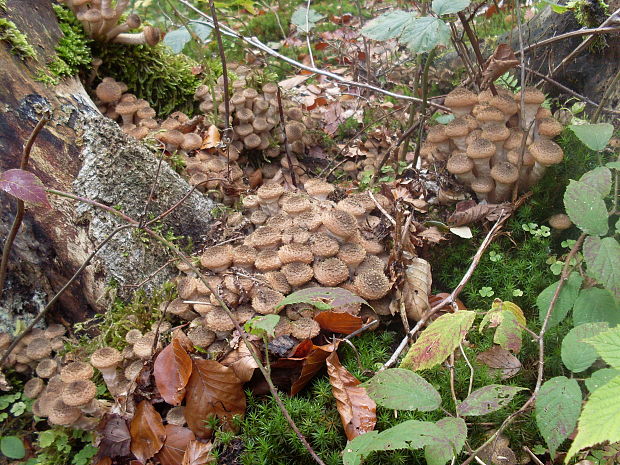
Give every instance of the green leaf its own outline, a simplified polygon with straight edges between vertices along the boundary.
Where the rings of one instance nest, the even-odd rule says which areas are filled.
[[[467,437],[467,427],[465,421],[460,418],[448,418],[440,419],[436,424],[445,437],[435,439],[429,444],[425,446],[424,451],[427,465],[443,465],[449,461],[454,457],[458,456],[464,445]]]
[[[536,420],[539,429],[549,448],[552,460],[557,449],[567,437],[574,431],[581,408],[582,396],[578,381],[560,376],[549,379],[543,384],[536,398],[535,408]]]
[[[494,337],[494,342],[498,344],[503,348],[517,353],[520,351],[522,343],[522,327],[526,327],[526,320],[522,310],[519,306],[509,301],[502,301],[496,298],[492,305],[491,310],[486,313],[479,327],[481,333],[488,322],[490,328],[497,327]]]
[[[417,18],[412,24],[405,28],[399,42],[407,45],[410,50],[415,53],[421,53],[428,52],[436,47],[440,45],[449,45],[451,31],[447,24],[440,19],[428,16],[427,17]]]
[[[307,33],[313,28],[318,21],[325,17],[312,9],[307,9],[306,6],[301,6],[296,9],[291,18],[291,22],[302,32]]]
[[[457,406],[457,411],[460,415],[467,416],[481,416],[495,411],[507,405],[518,392],[527,389],[519,386],[510,386],[504,385],[492,384],[483,387],[473,392],[462,402]]]
[[[589,234],[602,236],[606,234],[608,230],[608,216],[605,203],[599,191],[594,188],[589,184],[579,181],[571,180],[564,194],[564,204],[568,215],[573,222],[583,231]]]
[[[25,457],[26,452],[22,440],[15,436],[5,436],[0,439],[0,452],[7,457],[11,459],[21,459]]]
[[[548,324],[548,328],[555,326],[564,320],[564,319],[572,308],[578,295],[582,282],[581,276],[574,271],[568,278],[561,290],[549,320]],[[559,283],[559,280],[542,291],[537,298],[536,303],[539,310],[539,320],[542,324],[546,316],[550,303]]]
[[[410,27],[416,19],[417,14],[414,12],[408,12],[401,10],[394,10],[381,15],[367,23],[361,30],[362,35],[375,40],[383,41],[401,36],[405,28]]]
[[[163,43],[171,48],[173,52],[177,54],[182,52],[186,44],[192,40],[192,36],[185,26],[166,33]],[[212,28],[205,24],[199,23],[191,23],[187,25],[201,40],[206,42],[210,36]]]
[[[620,374],[620,370],[618,370],[611,368],[603,368],[592,373],[591,377],[585,380],[585,384],[588,390],[592,393],[596,389],[602,386]]]
[[[592,124],[570,125],[568,129],[572,130],[579,140],[590,149],[596,151],[600,151],[604,149],[612,136],[614,128],[612,124],[608,123],[600,123],[596,124]]]
[[[612,169],[620,170],[620,161],[611,161],[613,162],[609,162],[605,165],[609,168]]]
[[[307,288],[294,292],[283,299],[276,307],[277,310],[287,305],[299,303],[306,303],[314,306],[320,310],[327,310],[336,309],[343,306],[359,303],[370,306],[366,300],[345,289],[338,287],[314,287]]]
[[[455,119],[455,116],[452,114],[438,115],[440,114],[436,113],[438,116],[434,118],[437,123],[445,125],[449,123]]]
[[[607,323],[603,322],[597,323],[587,323],[574,328],[563,338],[561,346],[561,354],[562,360],[565,366],[574,373],[578,373],[586,370],[595,362],[598,357],[596,350],[589,344],[583,341],[609,329]]]
[[[53,444],[57,437],[54,431],[52,430],[46,430],[39,433],[38,434],[38,444],[40,448],[45,448],[49,447]]]
[[[420,335],[420,336],[411,347],[401,363],[401,367],[413,370],[418,370],[430,368],[443,362],[459,345],[473,324],[475,317],[475,312],[462,310],[454,313],[444,314],[431,323]]]
[[[251,334],[263,337],[265,334],[271,337],[275,337],[274,330],[280,320],[280,316],[275,314],[270,314],[268,315],[263,315],[254,317],[245,323],[244,327],[245,331]]]
[[[379,373],[362,385],[365,387],[368,395],[378,404],[389,409],[431,411],[437,409],[441,404],[441,396],[434,387],[418,374],[406,369],[392,368]]]
[[[551,8],[555,13],[562,14],[569,10],[569,8],[563,5],[561,5],[557,3],[550,0],[544,0],[545,3],[549,4]]]
[[[620,369],[620,326],[616,326],[616,327],[604,332],[602,332],[593,337],[589,338],[586,342],[594,346],[599,356],[613,368]]]
[[[584,407],[578,422],[578,432],[565,458],[565,463],[568,463],[573,456],[580,450],[586,447],[607,441],[612,443],[620,441],[620,402],[617,401],[620,394],[620,376],[614,378],[604,385],[592,392]]]
[[[581,290],[573,308],[573,322],[576,327],[585,323],[606,322],[612,327],[620,324],[620,308],[609,291],[605,289],[595,288],[591,288]]]
[[[583,253],[587,266],[587,273],[601,283],[605,288],[609,290],[616,299],[620,299],[620,245],[613,237],[608,237],[601,239],[597,237],[587,236],[584,242],[583,249]]]
[[[467,8],[470,4],[470,0],[432,0],[432,10],[439,16],[447,14],[457,13]]]
[[[588,184],[601,194],[602,198],[610,194],[612,185],[612,174],[609,168],[605,167],[598,167],[585,173],[578,181]]]

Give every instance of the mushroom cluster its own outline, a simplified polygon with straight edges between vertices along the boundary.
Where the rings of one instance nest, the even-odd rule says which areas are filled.
[[[128,31],[139,28],[141,24],[141,20],[139,16],[133,13],[128,15],[123,23],[118,24],[130,2],[126,0],[117,0],[114,6],[111,0],[62,0],[62,2],[70,8],[82,24],[85,32],[89,37],[98,41],[120,43],[132,45],[145,45],[154,46],[161,40],[161,31],[153,26],[145,26],[140,33],[129,33]]]
[[[241,325],[256,315],[280,314],[281,318],[275,331],[276,336],[301,340],[316,337],[320,329],[314,318],[318,310],[303,304],[277,307],[284,296],[298,289],[317,286],[345,288],[368,300],[375,309],[386,309],[384,299],[391,289],[391,284],[385,273],[387,255],[375,234],[381,219],[373,214],[378,202],[383,208],[390,209],[387,199],[378,193],[372,198],[367,193],[353,194],[336,203],[326,199],[335,190],[332,184],[317,179],[309,179],[304,184],[305,191],[287,191],[278,183],[264,183],[256,193],[243,198],[244,215],[250,222],[252,231],[241,243],[216,245],[206,249],[199,259],[210,286],[233,311],[235,318]],[[180,265],[180,269],[187,274],[178,280],[178,298],[167,305],[168,312],[192,323],[189,337],[202,347],[221,344],[234,328],[233,321],[219,305],[216,297],[187,267]],[[340,310],[357,315],[362,310],[358,304]],[[184,301],[201,302],[191,304]]]
[[[54,353],[63,349],[65,329],[62,325],[53,324],[44,330],[35,328],[28,334],[20,340],[18,344],[11,352],[5,362],[4,366],[12,368],[19,373],[29,373],[37,370],[40,362],[53,358]],[[10,334],[0,332],[0,355],[11,344],[13,339]]]
[[[505,89],[498,88],[498,95],[494,95],[489,91],[484,91],[477,95],[464,88],[457,88],[446,96],[445,105],[450,108],[456,118],[446,125],[441,124],[431,127],[419,153],[428,162],[447,162],[447,168],[458,180],[472,189],[479,199],[495,203],[507,201],[516,182],[521,190],[526,190],[540,180],[548,166],[560,163],[563,158],[563,151],[552,139],[561,133],[563,126],[552,117],[549,111],[541,106],[545,98],[544,94],[536,88],[524,88],[524,105],[521,109],[521,92],[514,94]],[[525,152],[521,155],[526,132]],[[525,129],[518,125],[522,119]]]

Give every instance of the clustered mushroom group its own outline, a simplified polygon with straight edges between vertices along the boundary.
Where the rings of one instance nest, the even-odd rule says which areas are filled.
[[[517,181],[520,191],[524,191],[540,180],[548,166],[560,163],[563,158],[563,151],[552,139],[562,132],[562,125],[552,117],[550,111],[540,106],[546,97],[537,88],[524,88],[524,105],[521,109],[522,92],[515,94],[499,87],[495,96],[489,90],[476,94],[464,88],[457,88],[446,96],[445,105],[450,108],[455,117],[450,123],[432,126],[420,151],[422,157],[428,162],[447,162],[447,170],[456,176],[458,180],[472,189],[480,200],[496,203],[507,201]]]
[[[200,257],[209,285],[232,310],[237,323],[242,324],[257,315],[281,314],[274,336],[291,341],[291,347],[296,341],[317,337],[320,326],[313,318],[318,312],[313,307],[302,304],[277,307],[284,296],[299,289],[318,286],[346,288],[370,302],[377,313],[389,313],[387,296],[392,286],[385,273],[386,257],[382,244],[373,235],[381,220],[371,213],[377,208],[376,202],[389,209],[387,199],[378,193],[373,200],[367,193],[351,195],[335,203],[326,199],[335,189],[329,182],[311,178],[304,185],[305,191],[287,191],[278,183],[264,183],[256,193],[243,198],[244,215],[250,224],[250,233],[239,244],[225,244],[208,247]],[[234,328],[233,321],[220,306],[216,297],[190,269],[180,264],[180,269],[187,274],[178,281],[179,298],[166,305],[169,312],[190,322],[196,334],[189,333],[190,339],[200,337],[202,348],[213,344],[219,349]],[[338,310],[358,315],[361,311],[368,317],[377,318],[373,311],[358,305],[351,305]]]
[[[70,8],[82,24],[85,32],[88,36],[98,41],[119,43],[133,45],[145,45],[154,46],[161,40],[160,30],[151,26],[145,26],[140,33],[129,33],[128,31],[139,28],[141,24],[141,18],[135,14],[129,14],[123,23],[118,24],[126,9],[130,4],[129,0],[117,0],[114,6],[112,0],[62,0],[62,2]]]

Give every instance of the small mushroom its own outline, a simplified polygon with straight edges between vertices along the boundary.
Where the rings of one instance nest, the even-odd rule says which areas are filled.
[[[519,171],[515,166],[508,162],[500,162],[493,166],[491,170],[491,176],[494,180],[496,185],[492,200],[497,203],[502,202],[508,199],[510,195],[512,185],[516,182],[519,177]]]
[[[573,224],[568,215],[561,213],[553,215],[549,219],[549,223],[552,228],[558,230],[565,230],[570,228]]]
[[[457,152],[448,160],[447,167],[448,171],[453,174],[461,182],[467,185],[471,185],[475,181],[476,177],[473,175],[474,161],[464,153]]]

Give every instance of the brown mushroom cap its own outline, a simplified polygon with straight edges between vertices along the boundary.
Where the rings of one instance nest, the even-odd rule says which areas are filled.
[[[104,347],[97,350],[91,355],[90,362],[92,366],[98,369],[102,369],[113,368],[117,366],[122,360],[121,353],[117,349],[110,347]]]
[[[270,203],[276,201],[283,194],[284,190],[280,184],[271,182],[273,183],[264,183],[257,191],[258,198],[261,204],[266,203]]]
[[[93,377],[94,371],[93,367],[88,363],[76,361],[77,362],[72,362],[65,366],[61,368],[60,376],[61,380],[65,383],[69,383],[73,381],[84,379],[89,379]]]
[[[47,412],[49,421],[53,424],[65,426],[69,426],[81,417],[82,413],[78,408],[66,405],[59,397],[52,404]]]
[[[494,143],[485,138],[479,137],[470,143],[467,148],[467,156],[473,159],[480,159],[489,158],[494,155],[496,151],[496,147]]]
[[[496,96],[492,96],[488,101],[488,105],[496,108],[503,112],[507,119],[518,111],[518,106],[514,100],[511,94],[499,94]]]
[[[184,406],[177,406],[172,408],[167,412],[166,417],[166,424],[172,424],[178,426],[183,426],[187,423],[184,412],[185,408]]]
[[[256,258],[257,252],[253,247],[246,245],[239,245],[233,249],[231,254],[233,263],[236,266],[253,266]]]
[[[286,198],[282,204],[282,209],[287,213],[294,216],[302,213],[311,209],[311,204],[308,198],[301,195],[293,195]]]
[[[38,376],[46,379],[52,377],[56,372],[58,368],[58,364],[56,360],[48,358],[42,360],[38,363],[35,371]]]
[[[59,324],[51,324],[44,330],[43,334],[45,338],[52,339],[63,336],[66,332],[66,331],[65,327]]]
[[[360,265],[366,257],[367,253],[365,249],[360,244],[356,243],[344,243],[340,248],[338,252],[337,257],[341,260],[348,266],[352,268]]]
[[[122,90],[118,83],[111,81],[104,81],[99,84],[96,89],[96,94],[98,99],[105,103],[112,103],[117,101],[121,98]]]
[[[244,137],[243,141],[246,148],[250,149],[250,150],[258,148],[261,144],[261,138],[257,134],[253,133]]]
[[[365,216],[367,212],[365,207],[354,199],[346,198],[339,201],[336,206],[336,209],[342,210],[348,212],[357,218],[361,219]]]
[[[324,199],[336,189],[332,184],[325,181],[321,179],[314,179],[308,179],[304,184],[304,188],[309,195],[318,199]]]
[[[26,349],[26,354],[30,359],[35,360],[40,360],[44,358],[48,358],[51,354],[52,350],[49,339],[43,336],[39,337],[36,337],[29,342]]]
[[[271,271],[264,274],[263,276],[268,286],[272,288],[272,289],[285,295],[291,293],[291,288],[286,277],[282,272],[278,271]]]
[[[36,377],[28,380],[24,385],[23,392],[24,396],[30,399],[36,399],[42,392],[45,386],[44,381],[40,378]]]
[[[184,138],[180,148],[187,151],[196,150],[200,149],[202,142],[202,137],[195,133],[189,133],[184,135]]]
[[[345,281],[349,278],[349,268],[343,261],[336,257],[332,257],[318,262],[314,264],[314,274],[318,282],[324,286],[333,287]]]
[[[62,394],[62,400],[67,406],[78,407],[88,404],[96,396],[97,388],[95,384],[90,380],[78,380],[67,384],[64,388]]]
[[[365,271],[356,276],[353,283],[358,292],[358,296],[371,300],[376,300],[382,298],[390,291],[391,287],[390,283],[386,276],[382,272],[374,271]]]
[[[309,240],[310,244],[310,249],[315,256],[325,258],[335,256],[338,252],[340,248],[339,243],[327,234],[318,232],[320,233],[313,234]]]
[[[445,132],[446,136],[450,137],[450,138],[466,136],[470,131],[468,123],[464,119],[460,118],[456,118],[445,126]]]
[[[385,270],[386,263],[375,255],[367,255],[365,259],[358,266],[356,270],[356,274],[360,274],[366,271],[375,271],[383,273],[384,268]]]
[[[337,209],[333,209],[325,212],[322,217],[323,224],[328,230],[339,238],[350,238],[357,230],[357,222],[354,216],[347,212]]]
[[[518,165],[519,161],[520,153],[517,148],[517,150],[511,150],[506,153],[507,161],[511,163],[516,166]],[[522,167],[528,167],[533,165],[535,161],[527,149],[526,149],[523,155],[523,158],[521,163]]]
[[[143,336],[140,330],[136,329],[131,329],[125,334],[125,339],[128,344],[132,345]]]
[[[549,138],[553,138],[557,136],[562,132],[563,128],[561,124],[554,118],[548,117],[539,120],[537,124],[537,129],[539,134]]]
[[[469,158],[466,154],[460,153],[456,153],[450,157],[447,164],[447,168],[450,173],[457,175],[463,174],[472,171],[474,164],[471,158]]]
[[[314,276],[312,268],[309,264],[300,262],[295,262],[284,265],[281,269],[281,271],[284,275],[291,286],[296,287],[300,286],[310,281]]]
[[[279,270],[282,264],[278,255],[277,251],[267,249],[259,252],[256,258],[254,266],[256,267],[256,269],[263,272]]]
[[[249,238],[251,245],[257,248],[264,248],[277,246],[279,244],[281,239],[281,235],[280,231],[270,226],[262,226],[254,231]]]
[[[470,107],[478,103],[478,96],[464,87],[457,87],[448,94],[445,99],[444,104],[448,107],[452,109],[460,109],[464,107]]]
[[[259,313],[265,315],[278,313],[275,307],[284,299],[284,295],[274,290],[266,288],[260,288],[252,299],[252,308]]]
[[[482,130],[481,137],[486,139],[492,142],[504,141],[509,138],[510,134],[510,130],[502,123],[490,123]]]
[[[492,178],[488,177],[478,177],[470,186],[475,193],[485,195],[489,193],[494,190],[495,184]]]
[[[545,94],[538,89],[534,87],[526,87],[524,91],[525,92],[524,99],[525,104],[535,104],[539,105],[543,103],[545,99]],[[514,95],[514,99],[518,104],[521,100],[521,95],[523,91],[521,91]]]
[[[446,133],[446,128],[443,124],[440,124],[433,126],[428,130],[427,135],[427,141],[433,144],[439,144],[448,140],[449,136]]]
[[[320,325],[313,319],[304,317],[290,323],[290,327],[291,335],[296,338],[302,340],[307,339],[311,339],[317,336],[320,332]]]
[[[313,254],[309,246],[303,244],[295,243],[291,243],[282,246],[278,251],[278,255],[282,264],[287,264],[295,262],[300,262],[308,264],[312,262],[314,258]]]
[[[133,348],[134,354],[138,357],[144,360],[146,359],[150,359],[153,353],[154,340],[153,336],[145,335],[133,344]]]
[[[266,225],[275,229],[281,232],[292,227],[292,219],[289,215],[285,214],[279,214],[272,216],[267,220]]]
[[[298,121],[292,121],[287,123],[285,127],[286,136],[289,143],[301,140],[306,130],[305,125]]]
[[[505,120],[504,113],[498,109],[490,106],[486,106],[479,109],[476,115],[476,119],[480,122],[483,127],[491,123],[495,122],[500,123]]]
[[[201,265],[213,271],[220,271],[229,267],[232,263],[232,258],[231,247],[229,244],[207,247],[201,257]]]
[[[547,139],[539,139],[532,143],[528,148],[530,153],[540,165],[547,166],[560,163],[562,161],[564,153],[563,152],[559,145],[552,141]]]
[[[321,215],[314,211],[306,211],[296,216],[293,220],[293,225],[306,229],[309,231],[316,231],[322,224]]]
[[[207,329],[215,332],[228,331],[232,330],[234,328],[234,324],[232,320],[223,308],[219,307],[214,309],[205,316],[204,321],[204,327]]]
[[[573,224],[568,215],[561,213],[553,215],[549,219],[549,223],[552,228],[559,230],[565,230],[570,228]]]
[[[497,184],[510,184],[515,183],[519,176],[519,172],[517,168],[512,164],[508,162],[500,162],[495,164],[491,170],[491,177],[495,180]]]

